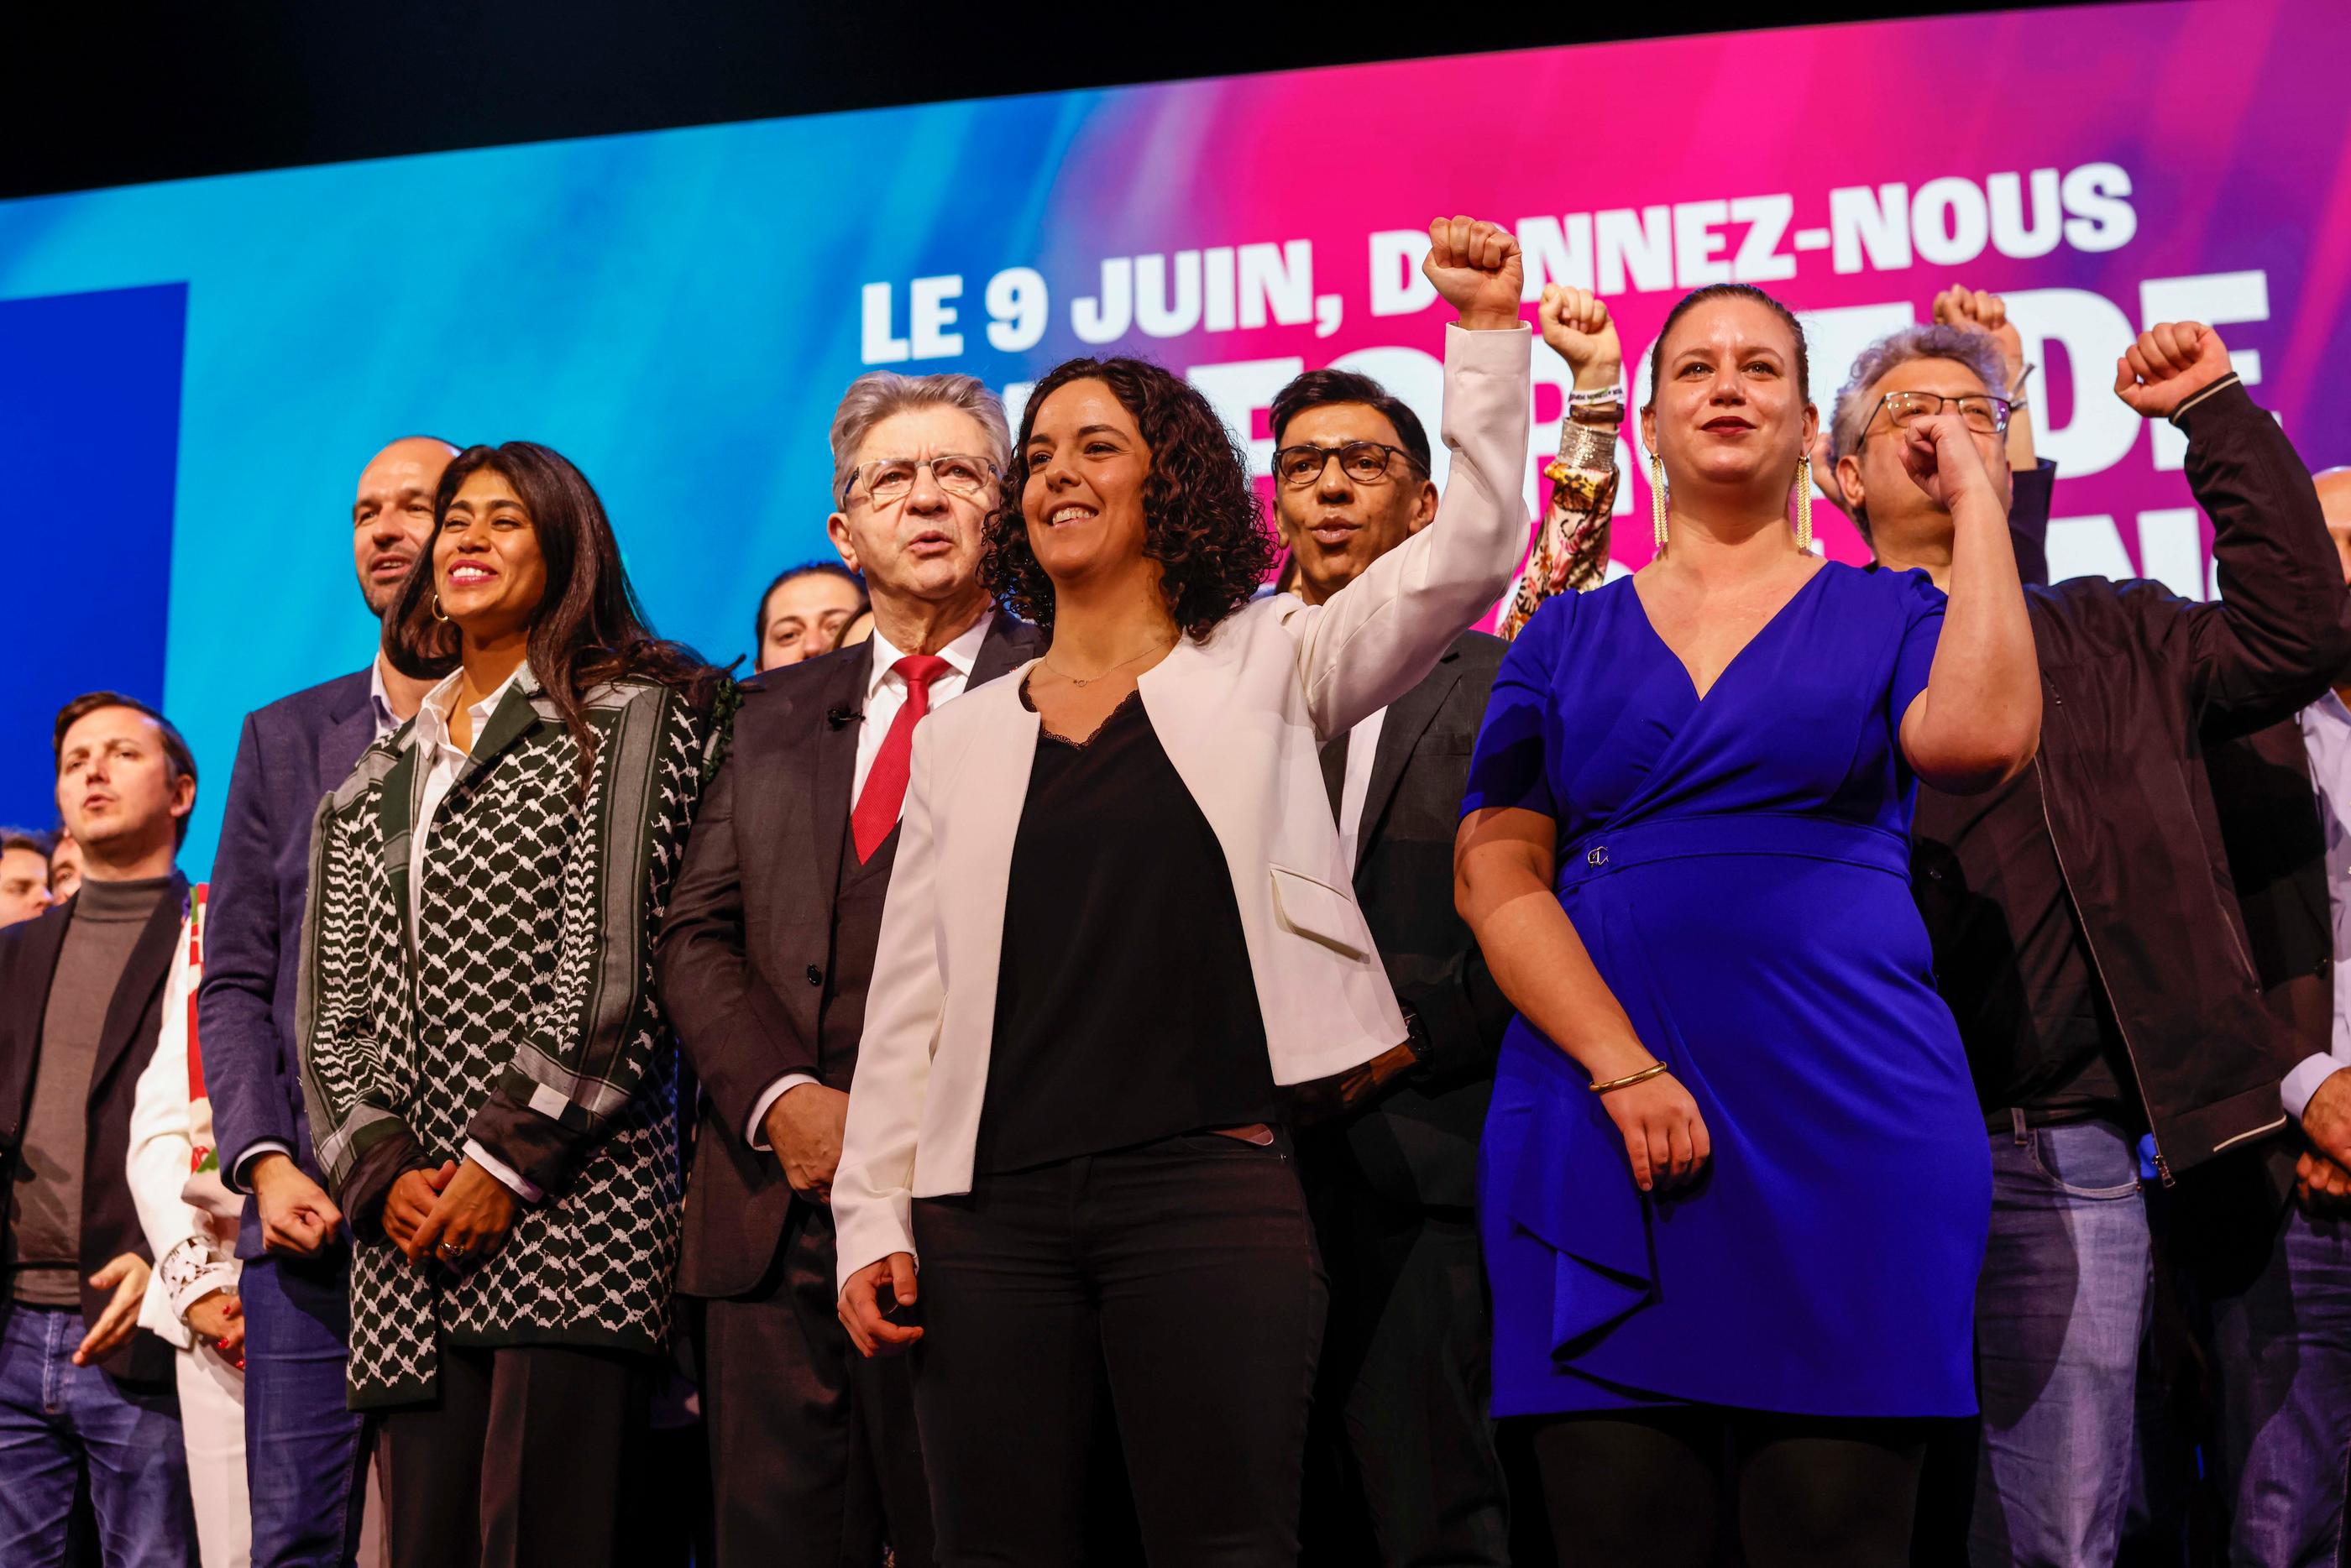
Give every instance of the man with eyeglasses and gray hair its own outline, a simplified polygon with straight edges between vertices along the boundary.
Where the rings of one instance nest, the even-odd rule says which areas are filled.
[[[996,610],[977,577],[985,518],[996,504],[1011,441],[1001,401],[973,377],[872,372],[852,383],[831,426],[834,478],[828,533],[845,566],[863,576],[874,623],[871,639],[831,654],[769,670],[745,685],[730,756],[705,795],[658,942],[660,987],[704,1094],[689,1184],[679,1289],[706,1303],[702,1385],[712,1451],[718,1563],[815,1567],[880,1561],[886,1543],[901,1568],[929,1568],[934,1547],[906,1362],[859,1356],[835,1314],[835,1242],[829,1203],[907,784],[914,731],[926,713],[1040,651],[1037,628]]]
[[[1974,1564],[2107,1564],[2117,1554],[2134,1437],[2134,1385],[2149,1294],[2150,1229],[2140,1184],[2142,1138],[2157,1181],[2193,1191],[2243,1150],[2291,1131],[2280,1085],[2301,1055],[2284,1023],[2265,1008],[2228,872],[2202,758],[2207,744],[2275,722],[2320,695],[2351,659],[2351,601],[2306,469],[2273,419],[2252,400],[2209,327],[2165,322],[2142,334],[2117,360],[2115,391],[2132,410],[2186,431],[2188,483],[2214,526],[2220,598],[2196,603],[2152,581],[2084,578],[2026,589],[2046,698],[2036,763],[1997,792],[1960,798],[1921,787],[1913,830],[1913,889],[1931,936],[1938,986],[1959,1022],[1984,1112],[1994,1167],[1993,1214],[1977,1304],[1978,1383],[1982,1416],[1968,1539]],[[1834,483],[1883,567],[1949,574],[1954,523],[1920,482],[1933,472],[1917,421],[1938,411],[1959,413],[2003,488],[2011,384],[1987,337],[1939,322],[1896,332],[1863,353],[1834,411]]]

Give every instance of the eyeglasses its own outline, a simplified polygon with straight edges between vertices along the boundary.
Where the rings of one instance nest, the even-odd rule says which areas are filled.
[[[1970,431],[1982,435],[2005,431],[2012,406],[2010,399],[1986,394],[1948,396],[1930,392],[1905,390],[1886,393],[1879,401],[1892,427],[1903,431],[1920,419],[1955,409]],[[1870,421],[1865,424],[1865,435],[1875,421],[1876,410],[1873,409]]]
[[[1305,488],[1317,483],[1335,457],[1346,476],[1361,483],[1377,483],[1387,479],[1390,457],[1400,457],[1416,471],[1422,467],[1414,454],[1400,448],[1372,441],[1357,441],[1332,447],[1301,445],[1284,448],[1274,453],[1274,473],[1287,488]]]
[[[871,502],[879,505],[901,500],[911,492],[919,471],[927,467],[939,489],[953,494],[969,496],[982,493],[999,476],[996,465],[983,458],[963,454],[942,454],[928,458],[885,458],[861,464],[854,470],[849,485],[844,488],[841,499],[845,504],[860,483]]]

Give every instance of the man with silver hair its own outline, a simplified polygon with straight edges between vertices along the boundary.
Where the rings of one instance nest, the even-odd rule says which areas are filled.
[[[1037,628],[995,610],[977,576],[984,525],[1009,460],[1009,430],[998,398],[970,376],[872,373],[852,383],[831,427],[835,476],[828,533],[845,566],[863,576],[874,621],[872,639],[835,653],[770,670],[746,684],[730,755],[705,798],[658,942],[659,984],[704,1094],[689,1186],[679,1289],[706,1302],[703,1387],[712,1450],[718,1563],[820,1566],[880,1561],[886,1542],[902,1568],[928,1568],[934,1547],[906,1362],[860,1357],[835,1316],[835,1239],[829,1207],[916,727],[926,712],[1039,652]]]
[[[2188,483],[2214,524],[2220,598],[2194,603],[2150,581],[2078,580],[2026,589],[2045,694],[2036,763],[1998,791],[1964,799],[1921,787],[1913,829],[1914,891],[1932,940],[1937,979],[1965,1040],[1992,1150],[1994,1210],[1977,1304],[1978,1382],[1982,1415],[1968,1550],[1975,1564],[2108,1564],[2116,1557],[2134,1433],[2134,1389],[2150,1281],[2149,1224],[2139,1185],[2141,1136],[2165,1187],[2221,1180],[2232,1155],[2288,1130],[2280,1085],[2301,1055],[2283,1023],[2264,1006],[2228,872],[2202,755],[2211,742],[2273,723],[2319,696],[2351,657],[2351,601],[2312,485],[2290,442],[2239,382],[2218,335],[2196,323],[2160,324],[2141,336],[2116,363],[2116,394],[2142,417],[2168,419],[2188,434]],[[1948,575],[1953,521],[1911,477],[1919,420],[1940,410],[1960,414],[1999,481],[2011,402],[1981,337],[1938,325],[1899,332],[1863,355],[1834,410],[1835,483],[1883,567]],[[2351,1158],[2351,1118],[2332,1120],[2318,1096],[2304,1125],[2335,1158]]]

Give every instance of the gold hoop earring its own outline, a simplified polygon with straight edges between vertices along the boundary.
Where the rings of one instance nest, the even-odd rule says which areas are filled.
[[[1798,493],[1796,507],[1796,539],[1800,552],[1809,555],[1813,553],[1813,545],[1812,514],[1813,476],[1809,455],[1800,458],[1797,481]]]
[[[1661,457],[1653,452],[1649,459],[1651,486],[1654,543],[1656,553],[1662,555],[1667,548],[1668,533],[1667,492]]]
[[[436,591],[432,597],[432,616],[437,621],[447,623],[449,618],[443,609],[441,597]]]

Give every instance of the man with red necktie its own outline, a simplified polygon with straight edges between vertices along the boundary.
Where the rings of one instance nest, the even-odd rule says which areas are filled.
[[[730,757],[705,798],[659,940],[657,978],[704,1096],[689,1184],[679,1289],[706,1303],[702,1386],[712,1455],[719,1564],[878,1564],[885,1542],[901,1568],[930,1568],[932,1531],[905,1364],[857,1356],[835,1316],[831,1194],[916,730],[925,714],[1040,651],[1036,628],[995,610],[977,579],[982,526],[1008,460],[1009,431],[998,400],[971,377],[872,372],[852,383],[831,425],[836,479],[829,532],[845,564],[864,575],[875,620],[872,639],[831,655],[773,670],[746,684]]]

